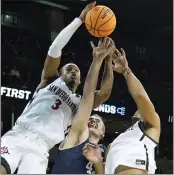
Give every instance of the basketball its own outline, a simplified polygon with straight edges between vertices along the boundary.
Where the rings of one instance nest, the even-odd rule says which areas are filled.
[[[104,37],[108,36],[115,30],[116,24],[116,17],[113,11],[109,8],[105,6],[99,5],[101,6],[96,6],[90,10],[89,11],[86,16],[85,21],[85,25],[87,29],[90,34],[96,37]]]

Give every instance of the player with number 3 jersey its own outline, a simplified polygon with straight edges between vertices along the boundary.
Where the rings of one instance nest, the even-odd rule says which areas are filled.
[[[78,108],[81,98],[79,95],[75,94],[76,89],[80,83],[80,71],[77,65],[71,63],[67,64],[57,73],[60,62],[61,53],[63,48],[68,42],[74,33],[80,26],[84,20],[88,10],[94,6],[95,2],[86,6],[79,17],[74,19],[74,21],[61,31],[55,39],[49,49],[47,58],[46,58],[41,78],[41,82],[37,88],[33,98],[26,107],[14,126],[11,131],[7,132],[1,139],[1,174],[13,174],[18,167],[18,174],[45,174],[48,163],[48,151],[57,144],[61,142],[65,137],[64,132],[71,124],[72,118]],[[109,98],[110,93],[102,93],[106,91],[105,81],[108,81],[109,77],[105,75],[100,91],[96,91],[93,108],[95,108]]]

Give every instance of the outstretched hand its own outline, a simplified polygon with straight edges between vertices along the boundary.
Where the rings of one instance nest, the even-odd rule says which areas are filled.
[[[121,52],[117,49],[115,47],[115,51],[113,55],[114,60],[113,61],[113,70],[119,73],[125,73],[123,72],[129,68],[128,66],[128,63],[126,58],[126,54],[124,50],[123,49],[119,49],[121,50]]]
[[[93,59],[100,59],[102,60],[107,57],[110,53],[111,52],[112,52],[114,45],[114,43],[111,38],[107,37],[106,36],[103,40],[101,39],[99,40],[98,45],[96,48],[94,44],[92,41],[90,43],[93,50]]]
[[[84,22],[87,14],[89,10],[93,8],[96,4],[96,1],[95,1],[91,3],[86,6],[81,13],[79,17],[80,18],[82,22]]]

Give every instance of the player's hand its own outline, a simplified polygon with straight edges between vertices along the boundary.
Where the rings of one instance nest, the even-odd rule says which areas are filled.
[[[110,54],[110,51],[111,53],[114,47],[113,43],[111,38],[107,37],[106,36],[103,40],[101,39],[99,40],[98,45],[96,48],[94,44],[92,41],[90,43],[93,50],[93,59],[103,60],[105,58]]]
[[[116,47],[114,42],[110,37],[110,41],[109,46],[113,47],[112,48],[111,52],[109,54],[106,59],[109,59],[114,60],[113,54],[114,54]]]
[[[127,71],[128,67],[129,69],[128,64],[126,57],[125,51],[123,49],[119,49],[121,50],[121,52],[117,49],[115,47],[115,51],[113,55],[114,60],[113,61],[113,70],[119,73],[124,73],[126,69]]]
[[[86,6],[81,13],[79,17],[80,18],[82,22],[84,22],[87,14],[89,10],[93,8],[96,4],[96,1],[95,1],[91,3]]]
[[[88,143],[88,144],[85,145],[83,149],[83,154],[86,159],[90,162],[94,164],[98,164],[97,163],[101,162],[102,158],[102,156],[100,148],[98,144],[94,144],[94,146],[93,146]]]

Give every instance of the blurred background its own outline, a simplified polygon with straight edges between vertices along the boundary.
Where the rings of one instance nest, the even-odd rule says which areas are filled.
[[[126,52],[130,66],[135,74],[140,80],[144,86],[154,105],[161,119],[162,130],[161,135],[160,142],[156,150],[156,158],[158,168],[156,174],[173,173],[173,58],[173,0],[166,0],[98,0],[97,4],[109,6],[115,12],[117,19],[117,27],[111,36],[118,48],[123,47]],[[91,0],[47,0],[27,1],[23,0],[17,1],[12,1],[4,0],[0,2],[2,6],[1,13],[1,79],[1,131],[2,135],[6,132],[11,129],[15,122],[22,112],[25,106],[32,96],[33,92],[39,83],[42,70],[49,46],[57,34],[76,17],[78,17],[83,7]],[[106,147],[116,137],[131,125],[131,117],[136,110],[136,106],[132,98],[129,94],[123,77],[119,74],[115,74],[114,85],[110,99],[93,112],[98,114],[103,117],[106,125],[106,135],[103,143]],[[78,89],[78,93],[82,94],[82,89],[85,78],[92,59],[92,51],[89,44],[90,40],[97,42],[97,39],[91,36],[87,31],[84,26],[81,26],[64,49],[61,61],[61,66],[69,62],[74,62],[79,66],[82,72],[82,83]],[[50,160],[48,168],[48,173],[50,172],[57,152],[57,146],[50,151]],[[100,82],[102,74],[102,70],[99,78]]]

